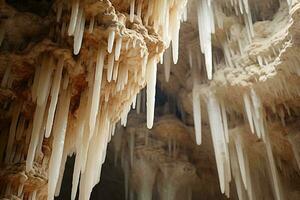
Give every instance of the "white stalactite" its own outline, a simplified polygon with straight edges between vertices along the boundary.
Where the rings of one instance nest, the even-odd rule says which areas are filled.
[[[235,147],[237,155],[238,160],[239,168],[241,175],[244,186],[247,191],[247,182],[246,169],[245,165],[244,150],[243,148],[241,136],[238,134],[235,139],[234,141],[235,143]]]
[[[84,32],[85,30],[85,14],[83,10],[81,8],[80,10],[80,14],[77,14],[80,16],[77,19],[76,27],[75,31],[74,40],[74,54],[77,55],[79,54],[82,44]]]
[[[93,88],[92,97],[90,114],[89,125],[89,129],[91,134],[93,134],[96,122],[96,118],[98,113],[99,107],[100,97],[101,91],[102,73],[103,73],[104,61],[106,54],[104,49],[100,47],[97,53],[97,57],[95,73]],[[92,135],[88,136],[91,138]]]
[[[71,92],[70,89],[66,89],[60,97],[59,107],[57,115],[53,129],[53,136],[52,151],[50,160],[49,164],[49,168],[48,195],[48,200],[53,200],[54,198],[57,183],[59,176],[61,162],[63,153],[65,137],[68,122],[69,108],[71,96]]]
[[[221,102],[220,106],[221,105],[222,119],[224,132],[225,138],[227,143],[229,143],[229,139],[228,124],[226,110],[225,105],[223,101],[221,101]]]
[[[250,127],[252,133],[254,133],[253,119],[252,115],[253,115],[252,111],[252,107],[251,104],[250,99],[247,93],[244,93],[243,97],[245,110],[246,112],[247,117]]]
[[[130,7],[130,22],[133,22],[134,20],[134,16],[135,12],[134,14],[135,10],[135,0],[131,0]]]
[[[72,3],[72,9],[70,21],[68,31],[68,35],[70,36],[74,34],[75,30],[76,24],[79,8],[79,2],[80,4],[79,0],[74,0]]]
[[[26,162],[26,171],[28,171],[32,169],[33,164],[38,143],[39,136],[42,125],[46,107],[48,97],[50,89],[50,82],[52,70],[52,66],[49,66],[48,60],[45,58],[43,62],[45,62],[44,63],[41,69],[44,73],[41,73],[39,79],[38,83],[39,83],[37,90],[37,104],[34,115],[33,120],[33,126],[32,131],[31,138],[28,150]]]
[[[64,62],[63,58],[62,60],[61,58],[58,62],[56,71],[55,72],[54,79],[52,84],[51,93],[51,100],[49,108],[49,113],[48,111],[46,130],[45,137],[47,138],[50,136],[52,128],[54,116],[56,108],[58,98],[61,82],[62,73]]]
[[[198,91],[196,86],[194,86],[193,89],[193,114],[194,118],[195,136],[197,145],[200,145],[202,141],[202,140],[201,131],[202,133],[201,126],[201,111],[200,96],[199,91]]]
[[[114,53],[110,54],[109,54],[108,58],[107,73],[107,81],[110,82],[111,82],[113,74],[114,62],[115,58]]]
[[[115,55],[115,60],[118,61],[120,57],[122,46],[122,37],[120,37],[116,40]]]
[[[198,22],[199,34],[201,50],[205,57],[205,63],[207,75],[208,79],[211,80],[212,78],[212,52],[211,35],[214,31],[214,22],[212,16],[213,16],[212,12],[212,8],[208,5],[208,1],[204,0],[198,3],[197,14],[198,18]]]
[[[222,117],[221,113],[220,106],[216,98],[213,94],[209,94],[208,99],[207,106],[211,131],[213,143],[215,154],[217,164],[217,168],[219,177],[220,188],[222,193],[226,192],[225,191],[226,184],[229,184],[230,179],[227,179],[232,176],[229,174],[230,170],[229,158],[229,154],[227,145],[223,130]]]
[[[109,32],[108,39],[108,48],[107,46],[108,53],[112,53],[114,41],[115,41],[115,32],[116,31],[112,30]]]
[[[147,65],[147,75],[146,79],[147,83],[147,126],[150,130],[152,128],[154,119],[155,98],[156,84],[157,63],[157,59],[155,57],[150,59]]]
[[[273,184],[272,182],[274,192],[274,196],[276,200],[280,200],[283,199],[282,191],[281,187],[281,184],[275,162],[274,157],[272,150],[270,139],[267,132],[266,132],[264,141],[265,143],[267,152],[267,156],[270,167],[271,173],[271,178],[273,182]]]

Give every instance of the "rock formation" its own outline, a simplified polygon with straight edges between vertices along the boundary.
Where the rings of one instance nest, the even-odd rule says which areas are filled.
[[[1,82],[0,97],[1,120],[0,147],[0,199],[54,199],[64,186],[63,177],[70,169],[65,167],[69,156],[75,155],[72,179],[67,183],[73,186],[67,198],[85,200],[90,198],[94,186],[98,184],[101,176],[111,176],[112,172],[101,172],[106,157],[122,168],[124,183],[124,199],[150,200],[155,199],[169,200],[196,199],[258,199],[295,200],[300,198],[300,138],[299,131],[300,61],[298,57],[300,44],[300,0],[96,0],[82,0],[28,1],[0,0],[0,78]]]

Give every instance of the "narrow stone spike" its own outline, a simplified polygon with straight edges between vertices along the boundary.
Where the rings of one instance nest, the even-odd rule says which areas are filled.
[[[201,136],[201,111],[200,96],[198,92],[196,87],[194,85],[193,92],[193,111],[194,121],[195,133],[196,141],[197,145],[200,145],[202,141]]]
[[[157,66],[157,62],[156,58],[151,58],[153,59],[150,59],[147,65],[147,78],[146,76],[147,82],[147,126],[150,130],[152,128],[154,119],[154,115],[155,99],[156,78]]]
[[[250,127],[252,133],[254,133],[254,129],[253,122],[252,113],[253,115],[252,110],[251,103],[249,97],[247,93],[246,93],[243,95],[244,105],[247,117]]]
[[[113,46],[115,38],[115,32],[116,31],[112,30],[109,32],[108,41],[108,48],[107,46],[108,53],[112,53]]]

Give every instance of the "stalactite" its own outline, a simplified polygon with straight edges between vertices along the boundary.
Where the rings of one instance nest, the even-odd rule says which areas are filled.
[[[245,163],[244,152],[242,143],[241,138],[241,137],[239,134],[235,140],[235,147],[237,155],[240,171],[243,183],[246,190],[247,190],[247,179]]]
[[[202,53],[204,53],[205,57],[205,63],[207,75],[208,79],[211,80],[212,78],[212,52],[211,39],[211,35],[214,31],[214,23],[212,18],[210,17],[212,16],[211,11],[212,13],[211,8],[208,4],[209,0],[204,0],[200,2],[199,1],[197,10],[198,22],[199,33],[200,43]]]
[[[97,57],[95,73],[93,88],[92,98],[91,102],[90,119],[89,121],[90,133],[93,133],[94,131],[96,119],[97,114],[98,114],[100,98],[101,86],[103,69],[105,56],[105,50],[100,47],[97,53]],[[91,138],[92,135],[88,136]]]
[[[53,12],[48,12],[54,23],[44,41],[37,41],[26,38],[30,43],[24,51],[20,49],[14,53],[13,57],[1,58],[0,62],[5,59],[5,66],[1,70],[1,91],[13,94],[9,101],[3,103],[3,110],[7,111],[8,126],[1,130],[1,135],[8,134],[7,143],[3,150],[5,165],[21,163],[26,160],[26,169],[24,173],[36,173],[35,168],[41,166],[48,176],[44,183],[48,188],[47,198],[52,199],[59,194],[66,160],[70,154],[76,153],[72,184],[71,199],[75,199],[79,184],[79,199],[89,199],[93,188],[100,180],[102,165],[105,161],[107,145],[114,134],[116,124],[120,119],[122,126],[130,126],[131,106],[140,114],[147,109],[147,128],[153,128],[155,113],[155,97],[158,60],[165,64],[164,75],[167,82],[177,76],[175,67],[171,74],[171,58],[175,64],[182,58],[188,57],[191,70],[198,69],[197,73],[191,72],[193,77],[193,85],[183,86],[184,82],[188,85],[192,81],[178,81],[181,89],[187,89],[190,94],[178,103],[182,117],[188,110],[193,113],[196,143],[202,144],[201,124],[209,121],[221,192],[229,198],[231,192],[230,181],[233,174],[239,199],[256,199],[261,196],[256,193],[256,180],[250,168],[253,166],[245,146],[251,144],[253,138],[247,143],[242,131],[237,134],[231,133],[239,121],[243,109],[252,133],[256,133],[257,143],[264,141],[275,198],[280,200],[285,198],[280,179],[281,175],[277,169],[276,151],[272,150],[271,138],[265,127],[274,119],[270,112],[280,117],[283,124],[287,126],[291,123],[288,119],[296,116],[298,112],[289,101],[297,99],[300,93],[295,82],[288,84],[287,76],[294,80],[298,72],[296,67],[298,60],[285,56],[286,52],[297,55],[294,51],[294,41],[297,35],[293,29],[297,20],[296,8],[293,8],[294,1],[288,1],[289,28],[281,30],[285,38],[274,32],[274,37],[269,36],[270,29],[264,30],[258,12],[262,12],[246,0],[221,1],[203,0],[196,2],[197,17],[200,45],[205,61],[201,62],[201,54],[189,44],[187,54],[180,45],[180,22],[190,20],[189,13],[192,9],[186,6],[187,0],[160,0],[146,1],[138,0],[118,1],[57,1],[53,3]],[[125,197],[133,199],[135,191],[139,199],[151,199],[155,176],[150,161],[136,155],[142,137],[143,148],[154,148],[152,135],[147,132],[143,137],[130,136],[128,155],[122,154],[122,164],[125,174]],[[178,173],[169,173],[181,165],[177,163],[172,167],[159,165],[163,175],[159,195],[163,198],[170,199],[175,198],[177,189],[183,186],[178,183],[186,176],[175,177]],[[28,191],[26,180],[15,185],[10,182],[2,189],[8,196],[14,192],[23,199],[39,199],[42,194],[39,188]],[[181,144],[178,138],[170,136],[164,144],[168,160],[179,159]],[[11,38],[7,23],[0,23],[0,47],[3,52],[10,48]],[[140,177],[140,185],[136,188],[132,188],[131,174],[140,169],[146,175]],[[300,166],[296,143],[290,139],[296,162]],[[191,94],[193,104],[189,110],[187,98]],[[272,50],[261,48],[253,49],[264,43]],[[203,75],[203,63],[208,81],[200,79]],[[22,70],[27,73],[25,78],[18,75]],[[192,188],[188,188],[188,199],[191,198]],[[208,113],[208,120],[205,111],[200,109],[206,106]],[[277,13],[285,12],[283,5]],[[184,175],[190,170],[183,167]],[[278,16],[273,16],[272,22],[277,20]],[[189,21],[185,26],[194,26]],[[146,86],[148,91],[139,91]],[[270,56],[268,51],[274,51]],[[267,91],[266,97],[262,94]]]
[[[49,107],[49,111],[47,119],[46,131],[45,136],[46,138],[49,137],[52,129],[53,121],[57,103],[59,93],[61,82],[62,73],[64,61],[63,59],[60,59],[58,62],[56,71],[55,72],[53,83],[51,90],[51,95],[50,93],[51,98],[51,102]]]
[[[95,17],[93,16],[90,21],[89,23],[89,27],[88,31],[89,33],[93,33],[94,28],[95,24]]]
[[[75,31],[74,38],[74,53],[76,56],[79,52],[80,51],[83,39],[83,36],[85,28],[85,14],[81,8],[80,10],[77,19]]]
[[[229,158],[229,154],[227,144],[225,138],[222,121],[221,110],[220,112],[220,107],[217,100],[213,95],[214,94],[210,94],[207,104],[208,109],[209,121],[212,135],[213,143],[217,165],[218,172],[221,191],[223,194],[225,191],[225,185],[229,184],[227,179],[226,181],[226,177],[231,177],[228,173],[228,169],[230,172],[230,166],[228,166]]]
[[[197,90],[197,88],[198,87],[194,86],[193,91],[193,112],[195,128],[196,142],[199,146],[200,145],[202,140],[201,137],[201,111],[200,96]]]
[[[115,31],[113,30],[109,32],[108,41],[108,45],[107,49],[108,53],[112,53],[113,46],[115,38]]]
[[[115,55],[115,60],[118,61],[119,60],[122,47],[122,37],[120,37],[116,40]]]
[[[114,62],[115,58],[114,60],[114,54],[109,54],[108,59],[108,64],[107,69],[108,67],[107,72],[107,81],[110,82],[111,82],[113,74]]]
[[[60,98],[59,108],[59,112],[56,119],[53,129],[53,140],[52,149],[53,149],[49,165],[49,173],[48,194],[48,199],[53,199],[54,197],[57,182],[59,177],[59,173],[62,157],[64,145],[65,136],[67,127],[68,119],[68,115],[71,95],[69,89],[68,89],[64,91]]]
[[[138,169],[136,170],[140,170],[144,171],[141,173],[144,175],[140,176],[140,180],[141,179],[139,184],[140,184],[138,193],[137,198],[139,200],[151,200],[152,198],[152,193],[155,181],[155,178],[156,172],[154,168],[153,170],[147,161],[141,160],[137,160],[135,165],[136,165],[134,169],[133,170]]]
[[[245,109],[247,117],[251,130],[252,133],[254,133],[254,129],[252,117],[253,115],[252,111],[251,104],[248,94],[244,94],[243,96]]]
[[[8,163],[10,159],[11,153],[12,155],[13,142],[15,138],[16,132],[17,124],[21,109],[22,103],[17,103],[17,104],[12,106],[12,111],[11,109],[12,117],[12,118],[9,131],[9,136],[6,149],[7,154],[6,155],[5,159],[5,163]]]
[[[69,36],[73,35],[76,27],[76,23],[78,15],[79,9],[79,4],[80,4],[79,0],[76,0],[72,2],[72,9],[70,21],[68,30],[68,34]]]
[[[229,137],[228,126],[228,122],[227,118],[226,109],[223,101],[221,101],[221,105],[220,103],[221,107],[222,119],[224,131],[225,138],[227,143],[229,143]]]
[[[271,178],[273,182],[272,185],[273,185],[274,193],[275,193],[274,196],[276,199],[277,200],[283,199],[282,192],[281,183],[279,178],[277,169],[275,163],[274,156],[273,154],[271,145],[269,136],[267,134],[269,133],[266,133],[264,141],[266,146],[267,156],[270,167],[271,173]]]
[[[153,59],[150,59],[147,65],[147,75],[146,80],[147,78],[147,126],[148,128],[152,128],[154,119],[154,115],[155,97],[156,80],[157,64],[156,58],[151,58]]]
[[[135,13],[135,0],[131,0],[130,7],[130,22],[133,22],[134,18],[134,13],[135,15],[134,11]]]
[[[32,169],[34,159],[39,136],[45,112],[47,101],[46,101],[48,97],[50,88],[50,81],[51,77],[52,69],[51,63],[45,58],[43,61],[43,64],[41,70],[45,71],[43,72],[45,73],[40,74],[38,81],[39,85],[37,87],[37,106],[34,114],[33,121],[33,125],[30,143],[28,150],[27,158],[26,163],[26,170],[29,170],[28,171]]]

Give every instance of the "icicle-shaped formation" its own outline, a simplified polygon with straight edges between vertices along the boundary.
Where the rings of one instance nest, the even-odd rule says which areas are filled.
[[[68,34],[69,36],[73,35],[75,31],[76,25],[79,9],[79,0],[76,0],[72,1],[72,9],[70,21],[68,30]]]
[[[222,118],[223,126],[225,137],[227,143],[229,143],[229,137],[228,128],[228,124],[226,110],[225,106],[223,101],[221,101],[221,106]]]
[[[200,74],[198,66],[193,66],[195,67],[192,67],[193,88],[192,92],[193,108],[194,123],[195,133],[196,142],[199,146],[200,145],[202,140],[201,125],[201,113],[200,94],[200,84],[201,86]]]
[[[205,57],[205,63],[207,75],[208,79],[211,80],[212,78],[212,49],[211,38],[211,34],[214,33],[214,22],[211,5],[210,4],[210,0],[202,0],[198,2],[197,14],[198,18],[198,24],[199,32],[200,44],[202,53],[204,53]]]
[[[230,149],[230,157],[232,169],[233,177],[235,181],[236,188],[238,196],[239,199],[242,200],[246,199],[246,194],[245,194],[243,185],[241,175],[239,168],[239,164],[238,164],[236,151],[235,151],[233,146],[231,144]]]
[[[116,31],[112,30],[109,32],[108,41],[108,49],[107,47],[108,53],[112,53],[113,46],[115,38],[115,32]]]
[[[271,173],[271,178],[273,182],[272,184],[273,186],[274,194],[275,192],[274,197],[277,199],[275,200],[279,200],[283,199],[283,197],[281,189],[281,184],[278,173],[275,162],[274,156],[272,151],[271,142],[268,133],[266,133],[264,137],[263,136],[266,147],[268,160],[269,162]]]
[[[264,130],[262,112],[262,107],[261,102],[259,98],[256,94],[253,88],[252,88],[250,92],[250,94],[251,98],[250,99],[248,93],[244,93],[243,98],[245,111],[248,121],[252,133],[254,133],[255,132],[258,138],[261,138],[262,135],[264,135]]]
[[[41,71],[44,73],[39,74],[37,90],[37,104],[33,119],[33,125],[30,143],[29,145],[26,163],[26,170],[28,171],[32,169],[33,163],[35,156],[36,149],[38,142],[39,137],[40,139],[40,134],[46,107],[48,97],[50,89],[51,79],[52,72],[53,68],[52,58],[46,58],[46,56],[43,60],[43,65],[42,63]]]
[[[251,104],[248,94],[245,93],[243,96],[245,109],[247,117],[251,130],[252,133],[254,133],[254,129],[252,117],[252,113]]]
[[[89,126],[90,128],[90,133],[93,133],[94,131],[96,119],[97,114],[98,114],[100,98],[101,86],[103,69],[105,56],[105,51],[103,48],[99,47],[99,49],[97,53],[97,58],[95,74],[93,88],[92,100],[90,114]]]
[[[195,132],[196,142],[199,146],[200,145],[202,140],[201,137],[201,111],[200,96],[199,91],[198,91],[196,86],[194,84],[193,91],[193,110],[194,122]]]
[[[88,144],[87,143],[87,137],[84,137],[83,135],[86,129],[87,125],[86,126],[87,122],[86,118],[90,115],[88,115],[88,111],[90,108],[90,100],[87,96],[91,96],[92,89],[90,87],[90,89],[82,94],[79,107],[78,110],[78,117],[76,123],[77,132],[76,133],[76,145],[77,153],[75,161],[74,169],[73,174],[72,184],[71,199],[74,200],[76,196],[78,185],[81,167],[84,163],[83,157],[84,150]],[[89,81],[92,86],[92,83],[93,79],[91,77]]]
[[[170,21],[168,25],[169,25],[168,27],[170,28],[169,32],[172,43],[172,47],[173,61],[174,64],[177,64],[178,60],[179,50],[179,39],[180,23],[180,19],[184,10],[185,5],[186,7],[186,2],[185,0],[182,0],[176,4],[173,5],[178,7],[174,8],[173,8],[167,18],[168,20],[168,17]]]
[[[6,151],[5,163],[9,163],[10,159],[11,160],[10,156],[12,155],[13,144],[16,134],[18,120],[22,106],[22,104],[21,103],[17,103],[17,104],[12,106],[12,118],[9,131],[9,136],[7,144]]]
[[[213,69],[212,44],[212,36],[215,32],[215,23],[214,18],[216,18],[216,24],[218,28],[224,29],[224,18],[222,14],[224,14],[222,10],[224,6],[224,10],[226,10],[226,7],[232,6],[232,10],[235,11],[235,15],[240,15],[244,18],[244,22],[247,36],[246,41],[250,42],[254,36],[254,31],[251,12],[248,0],[237,0],[225,1],[223,6],[219,1],[207,0],[199,0],[197,3],[197,16],[199,36],[201,51],[204,54],[206,71],[208,79],[211,80],[213,76]],[[229,65],[231,67],[235,65],[234,61],[230,58],[235,54],[233,50],[229,47],[228,43],[232,40],[236,41],[242,53],[242,49],[241,49],[243,41],[239,38],[229,39],[227,32],[227,42],[226,39],[222,42],[223,49],[226,65]]]
[[[154,119],[154,114],[155,100],[156,82],[157,64],[157,60],[155,57],[150,59],[147,65],[147,75],[146,79],[147,83],[147,126],[149,129],[152,128]]]
[[[96,128],[92,138],[91,143],[88,148],[86,162],[85,170],[83,170],[81,175],[80,190],[79,200],[89,199],[92,189],[100,180],[101,168],[102,164],[103,164],[106,153],[106,148],[111,133],[109,129],[110,129],[111,125],[106,111],[97,118]]]
[[[122,46],[122,37],[120,37],[116,40],[115,55],[115,61],[118,61],[120,57]]]
[[[239,165],[240,172],[241,174],[242,180],[244,184],[245,189],[247,189],[247,181],[246,170],[245,163],[244,152],[241,138],[240,134],[237,134],[237,136],[234,141],[235,143],[235,147],[237,154],[238,161]]]
[[[227,190],[229,189],[229,184],[231,175],[230,171],[229,154],[228,148],[225,137],[224,132],[222,120],[222,116],[219,103],[218,102],[216,98],[212,93],[208,97],[207,107],[208,111],[209,120],[211,131],[213,143],[215,154],[217,165],[218,172],[221,191],[223,193]]]
[[[52,129],[53,121],[57,103],[59,91],[60,89],[62,73],[64,61],[65,60],[61,59],[58,62],[58,64],[57,68],[55,72],[53,83],[51,90],[51,101],[49,109],[49,113],[48,113],[46,129],[45,137],[48,138],[50,135]]]
[[[85,14],[82,8],[81,10],[80,8],[79,13],[77,19],[75,30],[74,37],[74,53],[75,55],[79,54],[79,52],[81,48],[83,38],[85,27]]]
[[[130,7],[130,22],[133,22],[134,18],[135,6],[135,0],[131,0]]]
[[[114,53],[110,54],[109,54],[108,58],[107,73],[107,81],[110,82],[111,82],[113,74],[114,62],[115,58],[114,57]]]
[[[133,174],[134,172],[140,175],[139,177],[138,184],[137,199],[140,200],[151,200],[152,198],[152,194],[155,181],[156,171],[156,169],[153,169],[151,165],[152,164],[147,163],[147,161],[142,158],[137,160],[135,165],[133,168]]]
[[[254,114],[253,117],[254,125],[256,133],[256,135],[259,137],[257,138],[261,138],[265,131],[264,130],[262,111],[262,107],[260,99],[255,92],[253,88],[252,88],[250,92],[251,98],[253,105]]]
[[[71,97],[71,93],[70,89],[66,89],[68,90],[64,90],[62,95],[60,96],[59,105],[58,111],[53,129],[53,135],[52,152],[49,165],[49,172],[48,193],[48,200],[50,200],[54,199],[54,197],[56,186],[59,176],[60,168],[62,157],[64,147],[64,143],[67,126],[68,121],[69,109],[70,101]]]

